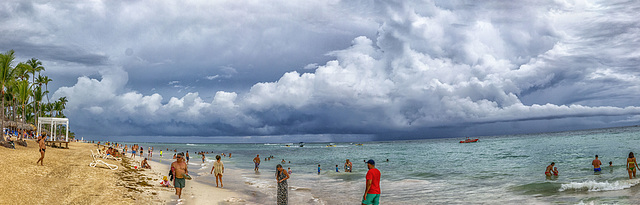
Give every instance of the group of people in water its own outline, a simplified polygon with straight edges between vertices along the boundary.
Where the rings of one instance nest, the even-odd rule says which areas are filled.
[[[627,159],[626,164],[626,171],[627,169],[629,175],[629,179],[636,178],[636,173],[638,168],[639,169],[640,168],[637,163],[636,159],[633,152],[630,152]],[[554,176],[558,176],[558,168],[556,167],[554,162],[550,162],[552,163],[546,167],[545,174],[548,177]],[[602,162],[600,160],[598,155],[595,155],[595,159],[592,162],[593,170],[595,174],[599,174],[601,171]],[[611,160],[609,163],[609,167],[613,167],[613,163]]]

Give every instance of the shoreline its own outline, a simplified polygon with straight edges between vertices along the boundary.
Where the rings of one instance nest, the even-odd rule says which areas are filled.
[[[149,176],[160,180],[153,181],[153,185],[162,188],[162,190],[158,195],[159,199],[166,204],[247,204],[245,200],[247,196],[243,194],[227,188],[218,188],[203,182],[203,178],[208,177],[214,177],[210,175],[193,176],[193,173],[200,170],[194,170],[190,167],[189,171],[193,178],[192,180],[187,180],[186,185],[182,192],[182,203],[178,202],[178,198],[175,194],[175,188],[170,188],[160,187],[159,183],[161,182],[162,176],[167,176],[170,169],[170,165],[169,163],[174,161],[167,160],[168,163],[151,160],[147,160],[151,168],[143,172]],[[229,175],[225,175],[223,179],[227,179]],[[135,160],[140,162],[140,156]],[[174,182],[170,181],[172,187]],[[210,169],[210,166],[205,167]]]

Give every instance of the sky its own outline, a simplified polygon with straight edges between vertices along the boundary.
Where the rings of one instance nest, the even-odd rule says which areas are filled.
[[[231,0],[211,1],[94,0],[80,1],[10,1],[0,1],[0,52],[15,50],[18,63],[34,57],[41,60],[46,70],[42,73],[54,80],[49,86],[51,100],[66,96],[68,100],[65,115],[70,118],[70,129],[85,139],[140,141],[241,142],[354,141],[391,140],[519,134],[636,125],[640,124],[640,6],[638,1],[595,1],[577,0],[537,1],[417,1],[394,0],[260,1]]]

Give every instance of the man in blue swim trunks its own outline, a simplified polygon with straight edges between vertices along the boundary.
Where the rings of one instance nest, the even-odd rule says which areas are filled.
[[[260,158],[258,154],[253,160],[254,164],[255,164],[254,171],[258,171],[260,163]]]
[[[595,160],[592,161],[592,165],[594,166],[594,172],[600,172],[601,170],[600,166],[602,165],[601,161],[598,159],[598,155],[595,155]]]

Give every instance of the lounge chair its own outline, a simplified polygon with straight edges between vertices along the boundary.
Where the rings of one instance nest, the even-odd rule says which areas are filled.
[[[96,150],[98,150],[98,154],[97,156],[104,159],[109,159],[113,160],[120,161],[123,159],[115,157],[114,156],[105,154],[103,153],[98,149]]]
[[[98,160],[96,154],[95,156],[92,150],[92,154],[91,156],[93,160],[94,161],[89,164],[90,167],[95,167],[100,164],[102,164],[106,166],[110,169],[113,170],[117,170],[118,168],[118,166],[117,165],[109,164],[99,159]]]
[[[116,157],[115,157],[111,155],[106,155],[102,158],[106,159],[110,159],[113,160],[120,161],[123,159]]]

